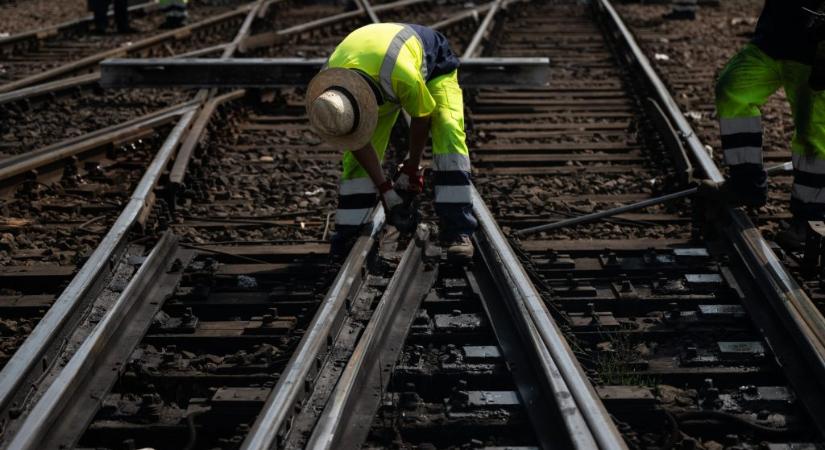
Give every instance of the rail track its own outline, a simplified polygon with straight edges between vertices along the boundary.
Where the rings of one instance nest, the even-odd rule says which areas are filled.
[[[684,203],[651,208],[644,212],[617,216],[614,220],[577,226],[523,239],[518,245],[522,259],[566,330],[569,340],[581,350],[581,362],[598,384],[598,392],[619,425],[628,444],[640,448],[691,448],[712,441],[727,447],[757,448],[764,440],[784,445],[797,442],[822,442],[816,404],[807,405],[799,391],[813,388],[803,373],[795,373],[785,352],[795,347],[791,333],[783,333],[762,316],[774,314],[766,297],[753,299],[763,287],[754,287],[724,235],[691,212],[701,207]],[[676,190],[685,180],[685,168],[695,167],[697,177],[704,169],[686,141],[666,134],[679,123],[667,114],[667,101],[656,94],[654,83],[650,81],[607,2],[594,2],[592,7],[569,4],[534,4],[511,16],[503,26],[517,31],[504,34],[493,50],[497,56],[549,55],[554,62],[551,88],[535,92],[480,92],[474,99],[472,120],[477,140],[475,166],[483,177],[477,183],[492,202],[500,224],[522,228],[642,200]],[[786,410],[765,408],[767,398],[780,398]],[[781,415],[782,425],[769,422]]]
[[[282,9],[274,33],[259,14],[270,2],[252,4],[223,55],[242,50],[251,56],[323,56],[353,27],[373,19],[437,24],[464,56],[550,56],[553,68],[547,87],[467,91],[469,132],[478,189],[474,205],[481,227],[475,238],[477,259],[464,267],[444,260],[427,223],[409,237],[384,230],[381,211],[341,265],[325,258],[336,187],[338,153],[312,135],[303,114],[301,90],[197,92],[161,114],[89,138],[0,162],[6,185],[6,209],[34,202],[61,204],[72,213],[49,215],[92,254],[61,267],[63,278],[27,278],[26,289],[6,291],[3,328],[18,327],[17,340],[2,339],[8,356],[27,338],[0,376],[1,448],[355,448],[687,448],[792,449],[823,445],[823,386],[810,375],[823,375],[820,315],[741,210],[719,209],[710,223],[694,200],[520,240],[508,239],[507,232],[676,190],[697,177],[719,178],[720,174],[608,2],[497,1],[471,9],[458,2],[405,1],[373,5],[362,0],[357,11]],[[32,263],[78,257],[78,246],[55,232],[37,242],[69,242],[67,254],[30,253]],[[16,245],[25,223],[8,221],[2,243]],[[106,218],[88,222],[83,208],[106,208]],[[81,167],[78,158],[90,149],[110,148]],[[21,251],[3,249],[9,261],[26,261]],[[388,162],[400,157],[401,141],[390,147]]]

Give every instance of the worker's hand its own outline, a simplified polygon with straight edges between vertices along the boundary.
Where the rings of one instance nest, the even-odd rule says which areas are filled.
[[[388,180],[378,187],[381,195],[383,205],[385,209],[388,224],[394,226],[399,231],[403,233],[410,233],[414,231],[421,218],[414,204],[411,200],[407,201],[394,189],[391,181]]]
[[[403,199],[394,188],[392,181],[388,180],[379,186],[379,191],[381,195],[381,200],[387,214],[394,208],[404,203]]]
[[[416,194],[423,192],[424,184],[423,169],[419,166],[415,164],[410,164],[409,160],[402,163],[398,168],[397,174],[395,182],[395,187],[400,190]]]

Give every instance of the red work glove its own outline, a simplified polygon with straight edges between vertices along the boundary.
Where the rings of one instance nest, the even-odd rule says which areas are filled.
[[[411,165],[408,161],[404,161],[399,167],[397,172],[395,186],[401,190],[416,194],[423,192],[424,184],[423,169],[419,166]]]

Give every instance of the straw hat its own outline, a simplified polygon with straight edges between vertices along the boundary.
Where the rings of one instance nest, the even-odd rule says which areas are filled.
[[[377,125],[378,105],[372,89],[367,80],[354,70],[339,68],[330,68],[320,72],[308,84],[306,99],[306,107],[311,127],[324,141],[347,150],[358,150],[369,143]]]

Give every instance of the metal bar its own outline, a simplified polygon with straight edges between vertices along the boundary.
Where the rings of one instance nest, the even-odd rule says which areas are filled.
[[[435,268],[427,269],[422,257],[430,233],[419,228],[416,236],[406,250],[359,340],[355,349],[340,377],[326,407],[321,414],[314,430],[308,441],[307,448],[318,449],[350,449],[361,448],[369,432],[374,417],[390,379],[391,367],[382,364],[396,361],[401,350],[421,301],[432,286],[437,276]]]
[[[189,59],[159,58],[155,59],[110,59],[101,64],[101,85],[107,88],[144,87],[217,88],[288,87],[307,84],[324,64],[325,58],[267,58],[209,59],[205,58]],[[492,87],[541,86],[546,84],[549,71],[549,58],[470,58],[461,60],[460,81],[462,87]]]
[[[489,257],[493,265],[502,270],[502,276],[507,282],[510,296],[518,314],[528,330],[521,333],[529,335],[536,333],[542,341],[535,343],[539,352],[549,352],[548,357],[541,362],[544,369],[543,374],[548,385],[555,388],[554,395],[561,406],[568,402],[561,401],[570,396],[575,404],[573,408],[564,409],[564,419],[573,444],[578,449],[628,449],[623,439],[566,341],[561,331],[553,320],[540,294],[536,289],[477,190],[473,187],[473,208],[480,228],[477,232],[485,241]],[[535,326],[535,332],[528,329]]]
[[[825,318],[773,251],[758,229],[743,210],[729,207],[730,224],[725,230],[741,259],[756,282],[764,291],[773,309],[780,317],[786,328],[800,347],[804,348],[812,371],[818,375],[819,380],[825,379]],[[666,111],[685,141],[689,150],[700,166],[705,178],[718,182],[724,181],[724,177],[704,147],[678,106],[669,93],[609,0],[598,0],[592,3],[607,19],[628,49],[659,97],[660,104]],[[811,411],[817,411],[819,398],[802,397],[803,404]],[[825,423],[816,422],[821,432],[825,432]]]
[[[370,223],[365,233],[358,239],[341,268],[304,335],[241,447],[244,450],[269,450],[275,446],[278,441],[279,435],[288,425],[289,420],[294,412],[294,406],[306,389],[308,380],[316,364],[316,359],[330,338],[334,336],[335,327],[344,312],[347,299],[360,285],[362,272],[369,253],[372,251],[377,234],[383,227],[385,218],[383,209],[379,207],[373,210]]]
[[[466,59],[476,56],[479,52],[479,48],[482,40],[489,30],[491,24],[495,15],[498,11],[504,0],[496,0],[492,5],[490,9],[466,48],[462,57]]]
[[[691,196],[698,192],[698,187],[694,187],[684,190],[645,200],[632,204],[570,218],[551,223],[524,229],[517,231],[513,234],[520,237],[544,231],[548,231],[596,221],[601,219],[642,209],[670,201]],[[772,174],[783,171],[788,171],[792,170],[792,162],[787,162],[767,169],[768,174]]]
[[[94,294],[93,288],[109,269],[110,262],[126,242],[126,237],[146,207],[147,201],[170,159],[184,132],[191,125],[196,111],[191,107],[182,117],[170,134],[147,169],[123,211],[86,262],[19,348],[0,373],[0,410],[6,416],[15,396],[27,380],[31,380],[44,370],[48,362],[45,357],[55,340],[64,333],[67,328],[73,321],[73,317],[80,307],[88,302],[88,297]]]
[[[93,398],[89,393],[92,389],[107,389],[97,383],[105,381],[110,387],[116,381],[118,372],[110,370],[98,371],[99,366],[112,365],[114,358],[125,362],[151,322],[161,303],[150,304],[153,298],[150,294],[161,286],[166,270],[170,266],[177,247],[177,237],[168,231],[163,236],[122,293],[66,364],[52,381],[47,389],[32,408],[6,448],[16,450],[32,450],[46,448],[69,448],[74,446],[85,430],[85,425],[65,431],[65,423],[76,421],[84,423],[93,418],[102,397]],[[142,330],[130,330],[139,318]]]

